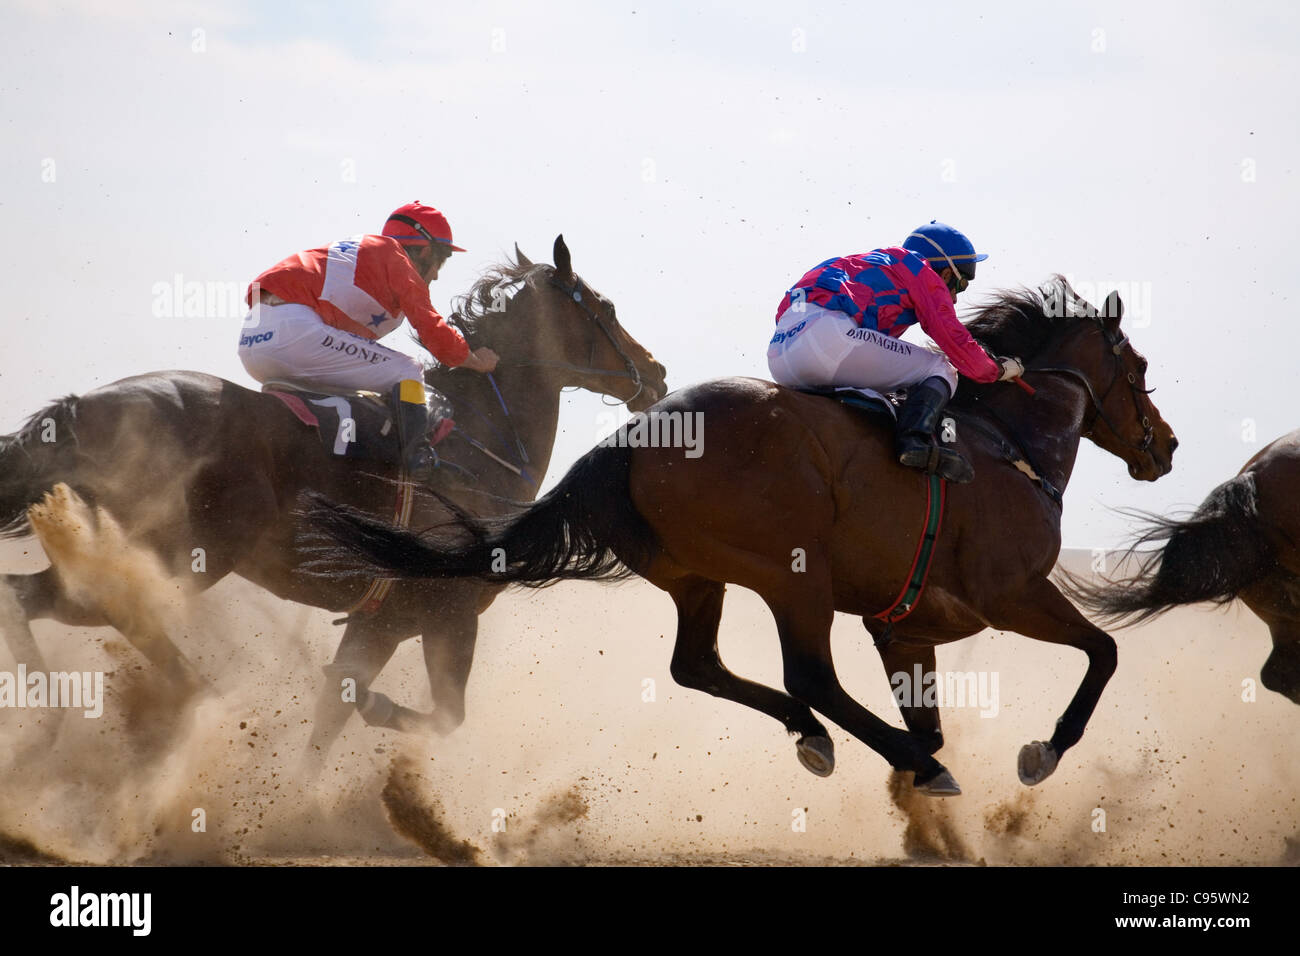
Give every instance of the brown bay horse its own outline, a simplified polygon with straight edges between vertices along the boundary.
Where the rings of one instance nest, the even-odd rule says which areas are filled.
[[[908,577],[927,501],[927,476],[896,463],[892,433],[838,402],[753,379],[721,379],[675,392],[648,410],[646,417],[700,416],[705,440],[696,454],[635,439],[632,423],[579,461],[557,487],[520,515],[482,520],[462,514],[458,529],[417,536],[318,497],[310,511],[317,574],[354,574],[358,566],[425,580],[477,575],[493,581],[540,587],[567,578],[615,580],[639,574],[672,596],[679,614],[671,671],[676,681],[774,716],[794,736],[801,763],[821,776],[834,769],[832,743],[814,710],[846,729],[900,770],[914,771],[914,787],[937,796],[961,791],[933,754],[943,745],[938,709],[909,701],[901,708],[907,731],[891,726],[853,700],[838,682],[831,656],[830,631],[835,610],[863,616],[889,674],[935,671],[935,647],[993,627],[1084,651],[1088,671],[1049,740],[1024,746],[1017,767],[1026,785],[1046,779],[1063,753],[1079,740],[1117,661],[1112,637],[1086,620],[1049,580],[1060,548],[1061,492],[1067,485],[1082,436],[1124,461],[1135,480],[1155,480],[1170,470],[1176,440],[1144,389],[1146,364],[1120,329],[1122,305],[1113,293],[1100,310],[1081,300],[1059,275],[1039,292],[1006,293],[979,312],[968,328],[992,354],[1021,356],[1031,389],[964,382],[950,406],[957,446],[975,464],[975,481],[947,489],[947,510],[925,590],[912,614],[889,628],[872,616],[889,606]],[[786,692],[737,677],[720,662],[716,640],[727,582],[757,591],[776,619]]]
[[[1274,646],[1259,675],[1264,686],[1300,705],[1300,512],[1295,493],[1300,484],[1300,433],[1300,429],[1276,439],[1247,461],[1238,474],[1213,490],[1191,516],[1182,519],[1137,513],[1147,524],[1137,535],[1128,555],[1139,559],[1137,570],[1130,579],[1092,584],[1071,579],[1066,589],[1073,599],[1108,623],[1139,623],[1179,606],[1205,602],[1225,605],[1238,598],[1269,627]],[[1143,547],[1160,542],[1158,549]]]
[[[0,533],[11,538],[27,534],[73,493],[108,516],[189,592],[200,592],[232,572],[287,600],[340,612],[355,605],[373,579],[367,575],[327,582],[299,571],[294,510],[302,490],[312,488],[363,511],[393,515],[398,466],[330,457],[319,439],[278,399],[209,375],[179,371],[140,375],[62,400],[35,414],[25,428],[0,440]],[[473,347],[491,346],[502,358],[493,377],[434,365],[425,380],[451,400],[458,429],[436,446],[443,463],[433,479],[447,500],[477,515],[503,514],[534,498],[547,469],[557,429],[561,389],[578,386],[643,409],[665,394],[664,368],[618,324],[613,305],[575,274],[562,236],[554,244],[555,265],[534,264],[516,250],[516,261],[491,269],[459,303],[463,328]],[[448,732],[461,723],[479,616],[505,585],[468,580],[397,582],[375,614],[351,614],[318,704],[311,740],[316,769],[354,708],[370,723],[403,730]],[[46,670],[27,621],[47,617],[71,625],[114,626],[142,651],[184,699],[203,681],[155,617],[66,589],[57,563],[40,573],[3,575],[9,613],[1,623],[14,656],[31,671]],[[402,641],[419,634],[436,711],[421,715],[366,689]],[[423,528],[448,519],[439,498],[417,494],[410,525]],[[340,687],[355,680],[355,703],[345,702]]]

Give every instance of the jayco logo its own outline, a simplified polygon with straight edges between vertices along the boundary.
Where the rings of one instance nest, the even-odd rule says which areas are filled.
[[[769,343],[769,345],[779,344],[792,339],[807,326],[807,321],[805,320],[784,331],[777,331]]]
[[[242,335],[238,343],[241,347],[254,345],[260,342],[268,341],[273,337],[274,331],[267,331],[267,332],[251,335]]]

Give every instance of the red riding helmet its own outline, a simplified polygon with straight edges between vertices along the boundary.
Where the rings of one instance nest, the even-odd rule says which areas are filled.
[[[382,230],[382,235],[394,238],[404,245],[426,245],[437,243],[457,252],[467,251],[452,243],[452,232],[445,216],[433,207],[414,201],[400,207],[389,216]]]

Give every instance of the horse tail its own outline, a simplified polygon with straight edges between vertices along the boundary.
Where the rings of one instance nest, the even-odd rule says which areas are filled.
[[[1246,472],[1216,487],[1189,518],[1181,520],[1138,512],[1147,524],[1127,553],[1130,557],[1143,545],[1164,542],[1163,547],[1142,553],[1136,574],[1126,581],[1088,584],[1067,573],[1066,591],[1072,599],[1107,622],[1136,624],[1181,605],[1208,602],[1223,606],[1236,598],[1242,590],[1269,574],[1276,566],[1276,555],[1259,514],[1258,491],[1254,474]]]
[[[31,533],[27,516],[27,508],[39,499],[56,481],[70,479],[74,472],[77,441],[75,427],[79,398],[69,395],[36,412],[17,432],[0,437],[0,538],[21,537]]]
[[[305,517],[312,530],[306,534],[306,550],[312,554],[309,566],[325,576],[345,577],[358,573],[357,563],[372,571],[405,578],[452,578],[473,576],[531,587],[545,587],[566,579],[614,581],[632,577],[646,568],[659,547],[653,531],[634,507],[629,492],[630,449],[600,445],[577,462],[553,490],[518,514],[496,518],[476,518],[438,495],[453,513],[457,541],[439,529],[421,534],[400,530],[385,522],[312,493]],[[322,536],[336,543],[322,544]]]

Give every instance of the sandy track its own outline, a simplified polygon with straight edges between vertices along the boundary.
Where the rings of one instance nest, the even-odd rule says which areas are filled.
[[[25,753],[37,736],[33,711],[0,709],[6,784],[0,803],[0,862],[319,864],[898,864],[1272,864],[1300,862],[1300,748],[1295,705],[1260,688],[1256,702],[1242,701],[1242,680],[1255,679],[1270,646],[1265,628],[1245,611],[1183,610],[1119,636],[1121,665],[1083,739],[1049,781],[1031,790],[1018,783],[1013,763],[1020,744],[1047,737],[1083,671],[1082,654],[992,632],[939,650],[939,668],[998,675],[998,713],[985,718],[976,707],[946,708],[944,760],[964,788],[961,798],[934,801],[893,784],[884,761],[835,727],[836,774],[819,780],[801,768],[781,727],[763,715],[675,686],[667,672],[675,617],[670,599],[647,585],[566,584],[543,592],[507,594],[483,618],[465,725],[448,739],[418,740],[364,727],[354,717],[318,788],[305,785],[296,771],[321,673],[339,633],[325,612],[288,605],[230,578],[177,616],[177,639],[217,691],[185,719],[149,713],[149,665],[114,632],[37,622],[33,628],[52,669],[106,670],[109,702],[101,720],[69,717],[55,747]],[[723,657],[736,672],[780,686],[775,628],[757,596],[730,587],[719,640]],[[873,710],[900,724],[879,660],[856,619],[839,615],[833,632],[837,667],[847,688]],[[376,685],[395,700],[430,707],[418,646],[408,641]],[[6,570],[42,567],[37,546],[18,542],[0,551]],[[206,829],[194,832],[195,810],[203,810]],[[6,650],[0,649],[0,670],[14,669]]]

